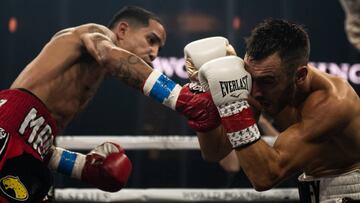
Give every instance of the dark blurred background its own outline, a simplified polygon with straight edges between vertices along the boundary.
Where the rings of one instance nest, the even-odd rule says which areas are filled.
[[[309,33],[312,47],[311,54],[311,61],[321,70],[344,77],[351,83],[359,94],[360,90],[360,53],[348,42],[344,29],[344,19],[345,15],[338,0],[319,1],[309,0],[296,1],[282,0],[182,0],[173,1],[159,0],[108,0],[104,1],[96,0],[35,0],[0,0],[0,77],[0,88],[4,89],[9,87],[12,82],[20,72],[39,52],[52,35],[61,29],[86,23],[92,22],[106,25],[116,11],[126,5],[135,5],[143,7],[157,14],[164,20],[167,31],[167,42],[158,58],[154,63],[155,68],[160,70],[177,82],[184,85],[187,81],[186,74],[184,70],[183,48],[188,42],[201,38],[217,35],[226,36],[233,45],[240,56],[244,56],[244,39],[258,22],[268,17],[288,19],[303,24]],[[186,126],[186,120],[176,113],[157,103],[112,78],[108,78],[102,85],[97,94],[86,110],[75,119],[62,134],[67,135],[189,135],[195,134]],[[129,155],[134,164],[134,171],[127,187],[131,188],[164,187],[205,187],[209,188],[232,187],[251,187],[243,173],[228,175],[217,163],[207,163],[201,159],[200,151],[163,151],[149,150],[147,151],[129,151]],[[79,185],[77,181],[57,177],[57,187]],[[295,178],[284,183],[279,187],[296,187]]]

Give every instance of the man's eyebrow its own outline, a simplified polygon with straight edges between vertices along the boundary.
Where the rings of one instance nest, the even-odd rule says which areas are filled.
[[[254,76],[252,78],[255,80],[273,80],[277,78],[273,75],[271,74],[270,74],[266,75]]]
[[[155,43],[159,45],[159,52],[160,52],[163,46],[162,42],[160,38],[156,33],[152,32],[150,33],[150,37],[152,37],[155,42]]]

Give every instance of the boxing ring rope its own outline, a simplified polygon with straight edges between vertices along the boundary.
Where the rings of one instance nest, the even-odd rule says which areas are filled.
[[[94,148],[105,141],[119,143],[127,150],[147,150],[151,149],[168,150],[196,150],[200,149],[197,137],[195,136],[187,136],[177,135],[161,136],[157,135],[151,136],[145,136],[126,135],[122,136],[60,136],[56,137],[56,145],[70,150],[89,150]],[[272,146],[276,139],[272,136],[262,136],[262,139]]]
[[[65,202],[69,201],[86,202],[174,202],[250,202],[254,201],[267,202],[281,202],[296,201],[300,199],[296,188],[273,189],[263,192],[258,192],[253,189],[204,189],[176,188],[172,189],[168,188],[127,189],[126,188],[114,193],[110,193],[95,189],[63,188],[65,189],[55,188],[55,200]],[[163,136],[156,135],[150,136],[143,136],[128,135],[124,136],[58,136],[56,140],[57,146],[72,150],[90,150],[102,143],[108,141],[119,143],[127,150],[147,150],[151,149],[166,150],[199,150],[199,144],[196,136],[185,136],[181,135]],[[268,144],[273,145],[276,138],[272,136],[261,136]]]
[[[96,189],[78,189],[73,188],[69,189],[55,189],[55,197],[57,201],[69,201],[69,200],[81,202],[156,202],[225,202],[250,202],[254,201],[261,202],[278,202],[295,201],[299,199],[297,189],[274,189],[263,192],[258,192],[252,189],[191,189],[187,188],[165,189],[158,189],[154,188],[144,189],[123,189],[115,193],[104,192]]]

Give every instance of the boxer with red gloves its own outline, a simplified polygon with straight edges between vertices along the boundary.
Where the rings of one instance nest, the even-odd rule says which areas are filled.
[[[127,65],[135,66],[133,59],[138,59],[135,57],[127,58],[129,63],[124,66],[118,63],[113,67],[100,65],[89,53],[83,39],[87,36],[93,36],[100,35],[108,39],[112,44],[124,50],[130,51],[140,57],[146,68],[157,55],[160,47],[164,46],[166,35],[165,30],[159,18],[147,10],[137,7],[125,7],[116,14],[108,27],[91,23],[62,30],[54,35],[35,58],[27,65],[12,84],[9,90],[0,91],[0,203],[15,202],[28,203],[51,199],[48,192],[52,184],[52,175],[45,162],[49,162],[50,168],[87,182],[103,190],[110,191],[117,191],[124,186],[131,172],[131,164],[121,147],[112,143],[105,143],[86,155],[70,152],[63,149],[53,147],[55,136],[66,127],[73,118],[82,111],[94,96],[104,78],[109,74],[117,75],[117,78],[129,84],[141,85],[144,80],[138,80],[142,75],[129,69]]]

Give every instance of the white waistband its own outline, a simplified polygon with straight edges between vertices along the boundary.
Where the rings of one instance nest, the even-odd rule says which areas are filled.
[[[299,176],[298,181],[319,181],[319,198],[321,202],[339,199],[346,197],[358,200],[360,199],[360,169],[355,169],[355,170],[339,175],[333,176],[321,177],[317,178],[310,176],[308,176],[304,173]]]

